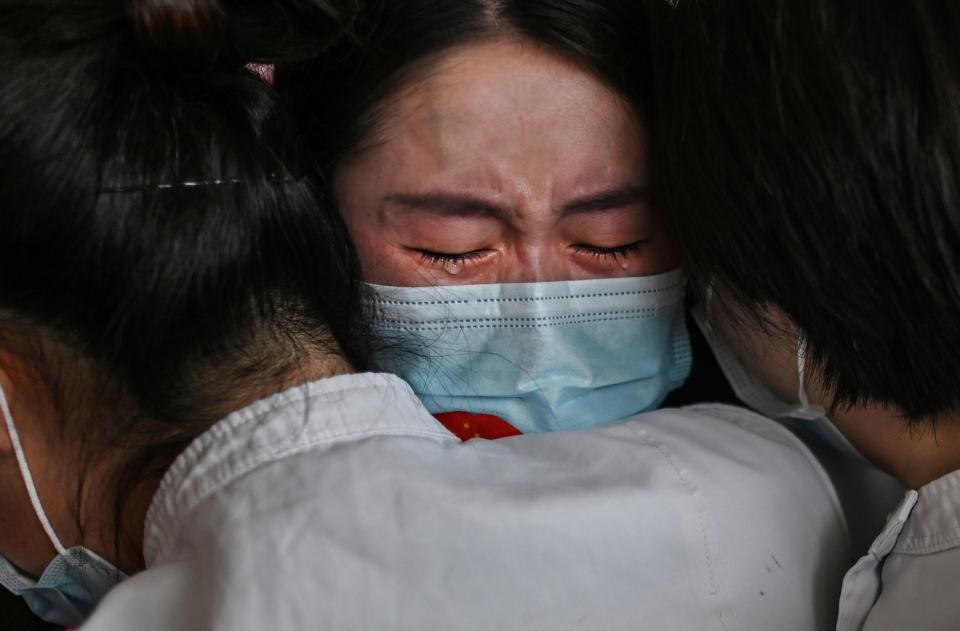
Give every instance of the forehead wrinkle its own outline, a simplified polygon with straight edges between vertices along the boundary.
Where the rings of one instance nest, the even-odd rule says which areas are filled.
[[[392,140],[397,154],[383,158],[385,162],[418,164],[414,169],[387,169],[383,176],[399,184],[390,174],[393,170],[404,182],[392,190],[415,193],[442,185],[443,190],[495,191],[499,199],[504,188],[510,188],[511,200],[506,205],[519,217],[526,209],[525,200],[539,199],[556,211],[558,196],[570,197],[570,188],[593,188],[602,180],[612,185],[623,180],[618,164],[603,164],[587,159],[600,134],[605,140],[599,144],[622,146],[625,125],[643,124],[611,87],[580,65],[560,55],[549,55],[553,62],[538,67],[536,59],[519,62],[519,71],[508,75],[501,64],[484,62],[488,49],[483,42],[472,42],[456,49],[448,49],[408,70],[406,78],[381,106],[380,143]],[[559,136],[543,133],[541,123],[560,115],[582,119],[576,133]],[[544,47],[520,42],[518,54],[531,55]],[[606,151],[615,163],[632,162],[627,155]],[[477,95],[489,94],[492,107],[477,106]],[[557,165],[572,173],[558,175]],[[531,81],[522,80],[528,69]],[[574,182],[591,182],[582,187]]]
[[[449,88],[435,83],[423,83],[415,90],[410,91],[403,102],[394,108],[390,133],[397,142],[400,161],[421,166],[406,174],[416,180],[422,176],[426,186],[414,184],[411,191],[409,184],[400,186],[397,192],[407,194],[467,194],[483,198],[496,197],[486,203],[504,208],[503,218],[516,213],[517,199],[503,201],[502,196],[508,187],[505,175],[510,169],[496,152],[500,134],[490,132],[490,128],[473,119],[470,112],[457,108],[450,108],[445,98]]]

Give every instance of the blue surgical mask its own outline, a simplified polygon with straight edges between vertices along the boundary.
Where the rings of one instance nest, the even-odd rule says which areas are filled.
[[[465,412],[498,416],[526,434],[601,426],[658,407],[670,391],[681,386],[690,372],[691,355],[684,313],[685,280],[680,270],[649,277],[556,282],[403,288],[372,285],[375,327],[385,345],[376,358],[377,368],[398,374],[407,381],[432,413]]]
[[[25,483],[32,506],[41,524],[57,553],[39,579],[35,580],[27,576],[0,554],[0,584],[16,595],[23,597],[30,610],[43,620],[61,626],[76,627],[83,623],[106,593],[125,577],[119,570],[93,552],[83,547],[64,548],[44,511],[15,426],[4,391],[0,386],[0,407],[22,477]]]

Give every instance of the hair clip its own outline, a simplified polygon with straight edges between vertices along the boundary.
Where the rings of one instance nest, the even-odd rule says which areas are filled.
[[[176,183],[150,184],[136,185],[104,188],[99,190],[99,194],[109,194],[150,191],[153,190],[166,190],[242,184],[247,180],[236,178],[223,179],[196,181],[187,181]],[[303,178],[290,176],[282,177],[271,175],[265,179],[271,182],[275,181],[288,182],[295,182]]]

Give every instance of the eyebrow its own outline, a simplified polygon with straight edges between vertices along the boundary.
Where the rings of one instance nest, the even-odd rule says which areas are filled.
[[[392,194],[383,198],[384,204],[391,203],[445,217],[485,217],[502,218],[512,213],[510,209],[503,207],[484,199],[470,195],[438,192],[421,194]],[[561,216],[577,214],[602,212],[648,202],[650,195],[647,186],[633,186],[624,188],[606,190],[568,203],[559,210]]]
[[[612,189],[570,202],[561,209],[562,215],[568,215],[600,212],[627,207],[650,201],[650,192],[646,186],[634,186],[620,189]]]
[[[392,203],[413,209],[424,211],[441,216],[450,217],[475,217],[482,216],[500,218],[508,214],[508,210],[481,198],[461,194],[443,193],[429,193],[425,194],[390,194],[383,199],[384,203]]]

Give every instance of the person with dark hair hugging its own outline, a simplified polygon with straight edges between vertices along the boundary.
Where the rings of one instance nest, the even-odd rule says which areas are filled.
[[[659,92],[664,154],[658,162],[689,272],[704,299],[706,321],[716,336],[716,345],[741,383],[761,385],[769,401],[789,402],[805,419],[827,415],[859,453],[899,479],[909,489],[865,555],[848,571],[840,598],[838,631],[960,629],[960,289],[960,5],[949,0],[731,0],[683,1],[665,8],[658,29]]]
[[[246,63],[293,60],[317,52],[324,32],[340,31],[351,16],[324,0],[269,3],[155,0],[9,0],[0,5],[0,582],[47,622],[92,630],[439,629],[827,629],[834,617],[834,594],[848,559],[844,519],[824,472],[798,440],[772,421],[723,405],[657,412],[602,428],[463,442],[428,412],[408,385],[393,375],[364,372],[371,346],[351,244],[337,213],[323,212],[294,142],[299,137],[269,88]],[[577,111],[591,124],[574,132],[585,148],[596,135],[620,148],[575,164],[571,215],[627,215],[644,240],[642,123],[607,84],[575,62],[534,45],[487,41],[481,55],[524,75],[536,92],[559,82],[549,104],[565,125]],[[643,366],[673,328],[682,284],[675,279],[621,291],[579,292],[605,309],[622,299],[626,313],[646,309],[657,325],[630,318],[653,342],[634,351]],[[668,254],[638,263],[624,253],[571,259],[592,270],[614,259],[622,273],[654,274],[673,264]],[[659,369],[617,399],[653,403],[667,381]],[[539,146],[543,112],[532,110],[510,132],[526,133],[531,150],[562,151]],[[516,24],[497,12],[473,13],[481,25]],[[430,5],[452,19],[466,4],[453,0]],[[609,401],[600,393],[589,406],[607,423]],[[350,85],[330,81],[321,90],[331,100]],[[527,108],[522,89],[505,77],[518,108]],[[419,197],[398,205],[423,212]],[[572,320],[616,322],[613,314]],[[571,296],[559,293],[555,302],[564,310]],[[595,364],[585,355],[584,382]],[[447,80],[443,67],[427,73]]]
[[[363,3],[350,34],[315,59],[276,68],[277,87],[296,113],[300,130],[319,165],[325,190],[323,213],[343,216],[358,248],[375,330],[374,365],[402,376],[447,429],[478,449],[485,439],[501,439],[499,450],[537,448],[539,458],[565,444],[590,453],[596,436],[620,437],[639,428],[659,433],[666,417],[672,434],[691,410],[636,416],[658,408],[687,375],[691,361],[684,316],[685,283],[668,223],[648,183],[650,138],[654,133],[646,6],[631,0],[386,0]],[[735,593],[710,622],[736,628],[810,628],[832,624],[833,614],[821,619],[818,605],[770,607],[764,576],[788,567],[775,551],[756,564],[744,557],[760,532],[775,528],[788,541],[810,526],[805,517],[775,526],[783,508],[766,505],[754,489],[760,476],[770,492],[802,513],[804,502],[785,484],[778,454],[737,439],[729,443],[715,433],[723,425],[757,417],[729,407],[700,407],[683,437],[671,435],[672,452],[686,461],[708,451],[718,458],[707,521],[729,520],[731,537],[710,558],[725,558],[725,588]],[[657,617],[664,605],[636,604],[651,628],[703,628],[707,623]],[[610,462],[614,442],[589,467],[607,484],[620,487],[626,479]],[[521,597],[522,606],[501,598],[498,607],[507,612],[547,609],[542,587]],[[802,588],[833,599],[838,588],[827,571]],[[535,486],[499,487],[498,505],[519,492],[527,496],[548,479],[542,472]],[[473,579],[444,587],[453,599],[462,590],[488,591]],[[471,570],[476,577],[490,576],[501,561],[494,556]],[[597,628],[617,628],[613,612],[590,623]],[[819,548],[836,564],[846,563],[843,551]],[[560,526],[553,524],[538,545],[551,546]],[[565,501],[588,508],[596,498],[566,497]],[[740,502],[756,506],[756,519],[746,520]],[[518,517],[490,508],[491,522]],[[743,480],[743,457],[755,463]],[[763,420],[764,433],[785,431]],[[599,581],[625,584],[611,573]],[[639,550],[623,554],[639,560]]]

